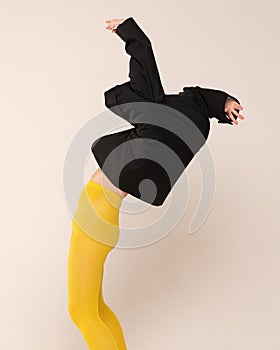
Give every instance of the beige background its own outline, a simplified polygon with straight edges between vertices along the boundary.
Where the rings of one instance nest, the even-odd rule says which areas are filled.
[[[68,146],[76,132],[90,117],[104,110],[103,91],[116,84],[128,80],[128,57],[125,53],[123,42],[105,28],[105,19],[133,16],[151,38],[166,93],[176,93],[186,84],[222,89],[238,97],[244,107],[245,120],[238,126],[222,125],[213,120],[209,144],[213,153],[217,175],[217,186],[214,205],[202,228],[193,235],[187,233],[200,190],[199,172],[195,161],[188,170],[191,188],[190,205],[184,218],[166,238],[148,247],[128,250],[115,248],[107,258],[104,280],[104,297],[118,315],[124,330],[129,350],[158,349],[220,350],[279,349],[280,295],[279,270],[280,266],[279,203],[279,72],[279,4],[275,1],[189,1],[153,2],[153,9],[150,1],[107,1],[103,3],[83,0],[2,1],[0,14],[1,58],[1,230],[0,347],[7,350],[87,349],[82,336],[69,318],[67,308],[67,258],[70,238],[71,218],[65,206],[62,184],[63,163]],[[91,169],[96,168],[95,160],[91,158]]]

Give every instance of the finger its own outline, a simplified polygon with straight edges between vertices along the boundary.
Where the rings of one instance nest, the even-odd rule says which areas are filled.
[[[231,120],[232,120],[235,125],[238,125],[238,122],[237,121],[234,117],[231,112],[229,112],[229,116]]]
[[[235,110],[232,110],[232,114],[233,113],[238,117],[243,120],[244,118],[244,116],[239,113]]]
[[[235,108],[237,108],[239,110],[243,110],[244,109],[243,106],[242,106],[236,102],[235,103],[234,109]]]

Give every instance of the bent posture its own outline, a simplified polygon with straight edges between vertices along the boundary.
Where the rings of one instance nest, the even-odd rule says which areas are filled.
[[[130,122],[133,128],[113,134],[102,136],[92,144],[92,150],[99,167],[81,191],[75,214],[72,221],[72,233],[68,261],[68,300],[70,316],[83,335],[90,350],[126,350],[126,345],[124,335],[119,321],[112,309],[105,303],[102,291],[102,282],[106,257],[119,240],[119,212],[123,198],[130,194],[153,205],[162,205],[183,170],[206,141],[209,131],[209,118],[216,117],[219,123],[238,125],[237,118],[245,119],[239,112],[243,108],[236,98],[220,90],[197,87],[184,87],[183,92],[171,95],[165,94],[161,82],[152,48],[151,42],[132,17],[127,18],[108,20],[106,28],[117,34],[125,43],[125,50],[131,56],[130,60],[129,81],[105,91],[105,105],[117,114]],[[150,115],[151,125],[138,117],[144,114],[139,112],[138,105],[126,106],[129,102],[138,102],[157,103],[168,107],[165,114],[159,113],[165,121],[172,117],[170,127],[172,131],[155,124],[156,118],[154,114]],[[181,169],[170,174],[156,161],[155,142],[150,149],[151,140],[161,142],[172,149],[182,163]],[[178,134],[183,131],[185,133],[197,133],[198,137],[195,145],[186,144]],[[144,192],[139,190],[141,182],[147,178],[156,184],[157,192],[152,196],[148,186]],[[136,143],[126,141],[140,141],[141,149],[152,157],[144,160],[140,152],[139,159],[129,159],[129,154],[137,154]],[[114,157],[108,157],[115,149]],[[123,158],[128,161],[122,163]],[[174,114],[175,109],[179,114]],[[177,124],[178,128],[172,129]]]

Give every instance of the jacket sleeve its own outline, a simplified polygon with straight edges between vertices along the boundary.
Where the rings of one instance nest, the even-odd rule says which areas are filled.
[[[215,117],[218,121],[218,123],[224,123],[233,124],[232,120],[228,117],[224,111],[224,108],[227,97],[231,98],[240,104],[239,100],[235,97],[221,90],[205,88],[198,86],[190,87],[196,96],[201,106],[204,110],[208,117],[211,118]],[[235,111],[239,112],[236,108]],[[236,118],[238,117],[234,116],[236,120]]]
[[[122,23],[117,26],[116,30],[116,34],[126,43],[125,47],[126,51],[130,49],[131,43],[140,42],[138,43],[147,44],[151,44],[151,43],[148,37],[144,32],[138,25],[134,19],[133,17],[128,17]],[[132,52],[128,52],[128,54],[134,53]]]
[[[116,29],[116,33],[125,43],[125,51],[131,56],[129,64],[129,75],[130,79],[129,83],[132,90],[146,100],[154,102],[161,102],[164,97],[164,92],[152,46],[151,41],[132,17],[128,17],[125,21],[118,25]]]

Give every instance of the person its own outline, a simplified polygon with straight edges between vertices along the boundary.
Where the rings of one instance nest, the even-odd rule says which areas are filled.
[[[239,113],[243,108],[236,98],[220,90],[198,87],[185,87],[177,94],[165,94],[159,74],[150,40],[132,17],[106,20],[106,27],[125,41],[125,50],[130,55],[129,72],[130,81],[112,87],[104,93],[106,106],[116,114],[129,122],[133,128],[116,133],[102,136],[94,141],[91,148],[99,167],[92,175],[80,193],[76,211],[72,221],[72,232],[68,260],[68,307],[71,318],[81,332],[90,350],[122,350],[127,349],[123,330],[119,321],[113,310],[105,303],[102,290],[105,260],[118,241],[120,231],[119,224],[119,212],[123,199],[129,194],[156,206],[162,205],[182,172],[206,141],[209,133],[209,118],[216,117],[219,123],[238,125],[237,118],[243,120],[244,116]],[[162,148],[155,145],[163,144],[171,149],[183,165],[173,173],[166,171],[161,164],[157,164],[159,154],[154,153],[156,149],[162,152]],[[147,178],[156,185],[158,192],[151,194],[150,182],[138,190]],[[195,142],[191,145],[181,139],[186,133],[190,139],[195,133]],[[141,152],[154,157],[144,159]],[[163,127],[162,121],[171,122]],[[136,155],[136,158],[129,158],[129,154]],[[113,150],[115,156],[109,157]]]
[[[237,98],[224,91],[198,86],[185,86],[182,91],[177,94],[166,94],[163,88],[151,41],[132,16],[124,19],[108,21],[108,29],[112,29],[117,36],[125,42],[125,50],[130,57],[129,66],[129,80],[110,88],[104,92],[105,104],[109,110],[131,124],[132,128],[107,135],[102,135],[94,141],[91,147],[92,152],[100,168],[114,186],[123,191],[154,206],[162,206],[179,178],[196,154],[206,142],[210,129],[210,119],[215,118],[224,125],[238,125],[237,118],[245,119],[239,112],[243,108]]]

